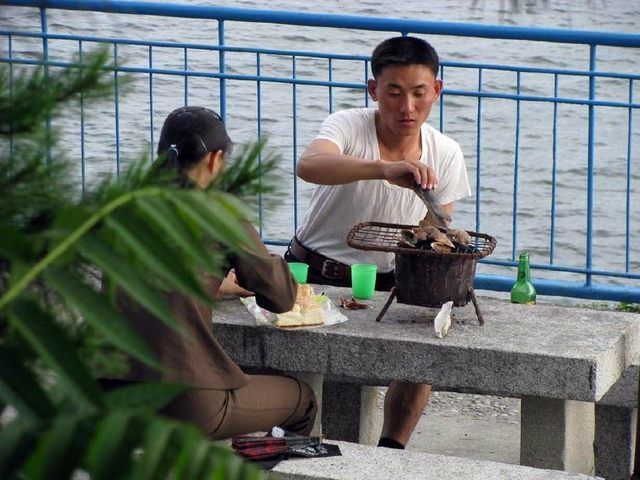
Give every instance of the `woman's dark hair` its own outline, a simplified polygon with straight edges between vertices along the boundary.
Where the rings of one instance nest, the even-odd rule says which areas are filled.
[[[168,116],[163,124],[157,149],[158,159],[156,163],[157,168],[164,170],[172,170],[179,174],[182,184],[186,183],[186,171],[201,160],[207,153],[221,150],[227,155],[232,147],[232,142],[227,133],[223,122],[220,116],[212,110],[204,107],[192,106],[185,106],[172,111]]]
[[[374,78],[378,78],[384,69],[390,66],[403,65],[424,65],[430,69],[436,78],[439,72],[439,58],[437,53],[433,47],[426,41],[415,37],[405,37],[401,36],[387,39],[378,45],[374,50],[371,59],[371,67]]]

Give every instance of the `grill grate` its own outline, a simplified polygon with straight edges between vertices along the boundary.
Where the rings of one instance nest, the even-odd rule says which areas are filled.
[[[348,235],[347,240],[348,245],[357,249],[408,254],[422,256],[445,256],[467,258],[482,258],[492,253],[496,245],[495,238],[485,234],[468,231],[472,239],[471,244],[465,248],[461,247],[450,253],[438,252],[431,250],[398,246],[398,242],[401,237],[400,231],[404,229],[411,229],[415,226],[372,222],[359,223],[352,228]]]

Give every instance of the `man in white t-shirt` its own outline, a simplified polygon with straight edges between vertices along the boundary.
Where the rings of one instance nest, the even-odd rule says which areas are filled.
[[[371,60],[373,79],[368,80],[368,92],[379,107],[346,110],[330,115],[324,122],[319,133],[299,159],[297,174],[302,179],[316,184],[308,209],[285,256],[290,261],[303,261],[310,265],[308,282],[350,287],[349,265],[356,263],[375,263],[378,267],[377,290],[388,290],[396,283],[393,276],[394,254],[353,249],[346,244],[347,233],[355,224],[372,221],[399,224],[415,224],[426,215],[426,208],[411,188],[414,183],[434,191],[444,211],[451,216],[454,201],[471,195],[462,153],[458,144],[426,123],[433,105],[439,99],[443,82],[438,79],[439,61],[437,53],[428,42],[414,37],[395,37],[384,41],[374,50]],[[432,386],[395,381],[389,386],[384,405],[384,424],[379,446],[404,448],[428,401]]]

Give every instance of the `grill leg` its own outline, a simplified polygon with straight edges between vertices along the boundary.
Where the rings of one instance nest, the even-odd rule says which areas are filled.
[[[390,305],[394,299],[396,295],[396,288],[394,285],[391,290],[388,298],[386,302],[376,319],[376,322],[380,322],[382,318],[388,309]]]
[[[474,292],[473,288],[471,288],[470,293],[472,302],[474,306],[479,323],[480,327],[484,325],[484,320],[478,303]]]

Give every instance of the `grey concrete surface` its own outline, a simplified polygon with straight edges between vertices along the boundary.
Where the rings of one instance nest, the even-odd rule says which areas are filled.
[[[598,403],[600,405],[606,405],[638,409],[638,394],[640,370],[640,358],[635,358],[633,364],[624,371],[621,377],[602,398]],[[640,357],[640,349],[635,353]]]
[[[633,467],[637,419],[638,409],[600,405],[596,405],[596,433],[594,445],[595,453],[595,473],[609,480],[629,480]]]
[[[584,473],[595,473],[593,445],[595,427],[594,412],[594,403],[554,399],[547,399],[526,396],[521,398],[521,449],[520,464],[534,466],[544,465],[548,468]]]
[[[342,456],[311,459],[290,460],[278,464],[272,472],[271,477],[286,480],[302,479],[309,480],[329,479],[334,480],[387,480],[391,479],[416,480],[446,480],[450,479],[461,480],[471,479],[534,480],[585,480],[596,477],[494,462],[483,461],[418,452],[387,449],[357,444],[330,441],[340,446]]]
[[[322,399],[322,433],[327,438],[338,439],[370,445],[377,445],[382,427],[383,416],[378,410],[379,387],[362,386],[357,384],[327,381],[324,385],[324,395]],[[361,413],[358,420],[354,421],[353,411]]]
[[[601,399],[595,406],[595,437],[594,444],[596,473],[610,480],[626,480],[630,475],[634,460],[638,406],[638,387],[640,371],[640,359],[636,358],[633,365],[625,370],[622,376]],[[640,348],[637,353],[640,357]]]
[[[515,399],[443,392],[434,392],[429,404],[417,425],[406,449],[414,451],[507,463],[518,465],[520,461],[520,427],[519,400]]]

